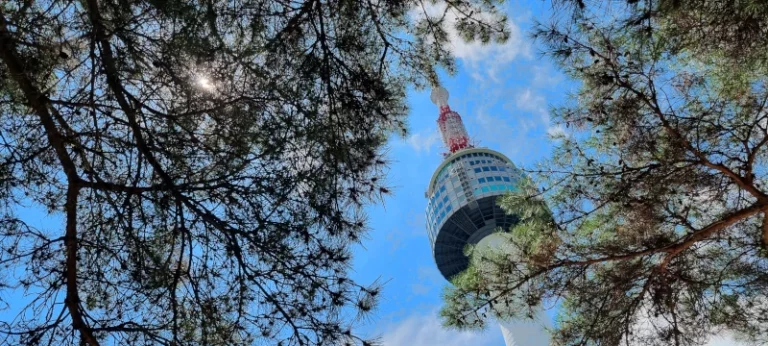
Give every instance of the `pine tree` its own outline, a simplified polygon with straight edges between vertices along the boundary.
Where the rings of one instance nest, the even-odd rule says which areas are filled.
[[[768,74],[768,3],[760,0],[741,0],[729,1],[707,0],[627,0],[612,2],[589,2],[581,0],[554,0],[553,2],[560,5],[558,14],[571,20],[571,24],[583,23],[596,13],[608,13],[621,12],[619,19],[611,23],[614,28],[636,37],[648,36],[652,32],[656,39],[656,44],[664,44],[669,53],[694,57],[701,62],[721,69],[720,73],[730,82],[740,81],[754,74]]]
[[[3,344],[99,345],[372,344],[352,330],[358,318],[374,308],[381,288],[359,284],[349,278],[350,246],[360,240],[367,227],[363,207],[389,192],[382,184],[387,161],[382,149],[389,135],[405,132],[405,89],[436,81],[435,68],[454,69],[441,16],[413,16],[424,4],[414,1],[143,0],[13,0],[0,2],[0,223],[0,300],[18,317],[0,322]],[[451,1],[446,9],[460,18],[462,37],[484,41],[507,39],[505,20],[492,1]],[[46,210],[52,223],[20,218],[19,211],[27,207]]]
[[[749,62],[766,61],[768,50],[754,50],[740,41],[764,42],[765,36],[756,36],[764,26],[751,37],[712,36],[701,42],[686,41],[703,33],[682,25],[670,31],[665,25],[684,18],[673,12],[651,12],[644,30],[628,24],[638,16],[638,6],[667,3],[685,7],[732,3],[745,6],[750,2],[674,1],[617,3],[592,7],[588,1],[571,19],[537,27],[534,34],[566,74],[579,83],[578,90],[566,103],[552,109],[553,115],[569,130],[560,138],[551,158],[530,170],[530,181],[522,182],[520,190],[499,200],[504,209],[520,216],[521,222],[503,235],[508,240],[498,249],[473,249],[470,269],[455,279],[455,287],[447,289],[443,314],[447,324],[462,328],[482,327],[490,318],[526,318],[527,313],[541,304],[559,307],[552,343],[559,345],[703,345],[710,336],[725,330],[758,344],[768,342],[768,189],[768,151],[768,74],[751,68],[757,63],[740,63],[738,54],[730,55],[730,49],[749,51]],[[738,31],[731,23],[717,30]],[[703,11],[688,14],[715,15]],[[669,33],[680,34],[678,42]]]

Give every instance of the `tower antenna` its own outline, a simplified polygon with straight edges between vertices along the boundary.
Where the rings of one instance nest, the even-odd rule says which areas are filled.
[[[442,87],[437,87],[432,90],[430,97],[431,101],[439,107],[440,112],[437,122],[444,145],[449,151],[449,155],[463,149],[474,147],[471,143],[467,132],[460,115],[451,109],[448,103],[449,95],[448,91]]]

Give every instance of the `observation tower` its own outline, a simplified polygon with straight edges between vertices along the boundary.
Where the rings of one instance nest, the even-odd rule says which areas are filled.
[[[504,155],[494,150],[474,146],[464,126],[460,115],[448,106],[449,93],[443,88],[439,87],[432,91],[430,99],[439,107],[439,116],[437,122],[444,145],[448,150],[444,159],[432,176],[425,195],[428,199],[426,214],[428,234],[436,264],[443,277],[450,281],[452,277],[468,268],[469,259],[464,253],[465,246],[477,244],[500,228],[506,231],[519,221],[515,215],[507,215],[497,204],[497,198],[511,191],[516,191],[523,176],[521,171]],[[507,346],[543,346],[548,344],[548,336],[540,324],[535,321],[517,321],[510,323],[500,323]],[[540,319],[544,315],[540,310],[537,314]]]
[[[469,259],[464,254],[464,247],[469,244],[474,245],[500,227],[505,230],[517,223],[517,217],[506,214],[497,204],[497,198],[505,193],[516,190],[522,174],[506,156],[493,150],[476,147],[472,144],[459,114],[450,109],[448,102],[448,93],[443,87],[432,90],[431,101],[439,106],[440,112],[437,122],[444,145],[449,151],[432,176],[426,195],[429,200],[426,213],[428,233],[435,261],[442,275],[448,280],[468,267]]]

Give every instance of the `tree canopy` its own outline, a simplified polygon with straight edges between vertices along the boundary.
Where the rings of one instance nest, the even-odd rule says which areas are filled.
[[[558,7],[555,24],[539,24],[533,33],[564,72],[578,83],[578,91],[550,112],[570,131],[560,138],[551,158],[529,169],[531,181],[521,182],[521,189],[499,200],[504,210],[520,215],[521,222],[503,235],[507,240],[500,248],[473,251],[470,269],[453,280],[455,285],[447,290],[442,314],[447,324],[462,328],[480,327],[491,318],[523,318],[538,306],[550,304],[560,307],[552,338],[555,345],[702,345],[714,334],[727,331],[747,341],[768,343],[768,153],[768,87],[765,3],[758,1],[629,1],[619,2],[565,1],[568,6]]]
[[[418,15],[425,8],[421,0],[406,1],[156,0],[12,0],[0,2],[0,293],[5,316],[17,316],[0,322],[1,344],[98,345],[371,344],[352,329],[361,316],[373,308],[381,288],[349,279],[350,246],[360,240],[367,227],[362,207],[389,192],[383,184],[386,162],[383,147],[390,134],[405,132],[405,89],[410,86],[421,87],[436,80],[435,68],[455,68],[446,46],[445,13],[453,12],[462,37],[484,41],[507,39],[505,20],[494,1],[449,0],[443,15]],[[47,213],[47,222],[30,219],[27,208]]]

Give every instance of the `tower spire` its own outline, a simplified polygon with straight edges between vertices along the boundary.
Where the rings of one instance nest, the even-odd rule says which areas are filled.
[[[456,112],[452,111],[448,103],[449,94],[447,90],[438,86],[432,90],[430,97],[431,101],[439,107],[440,111],[439,116],[437,121],[443,142],[450,153],[454,153],[462,149],[474,147],[470,144],[469,137],[460,115]]]

